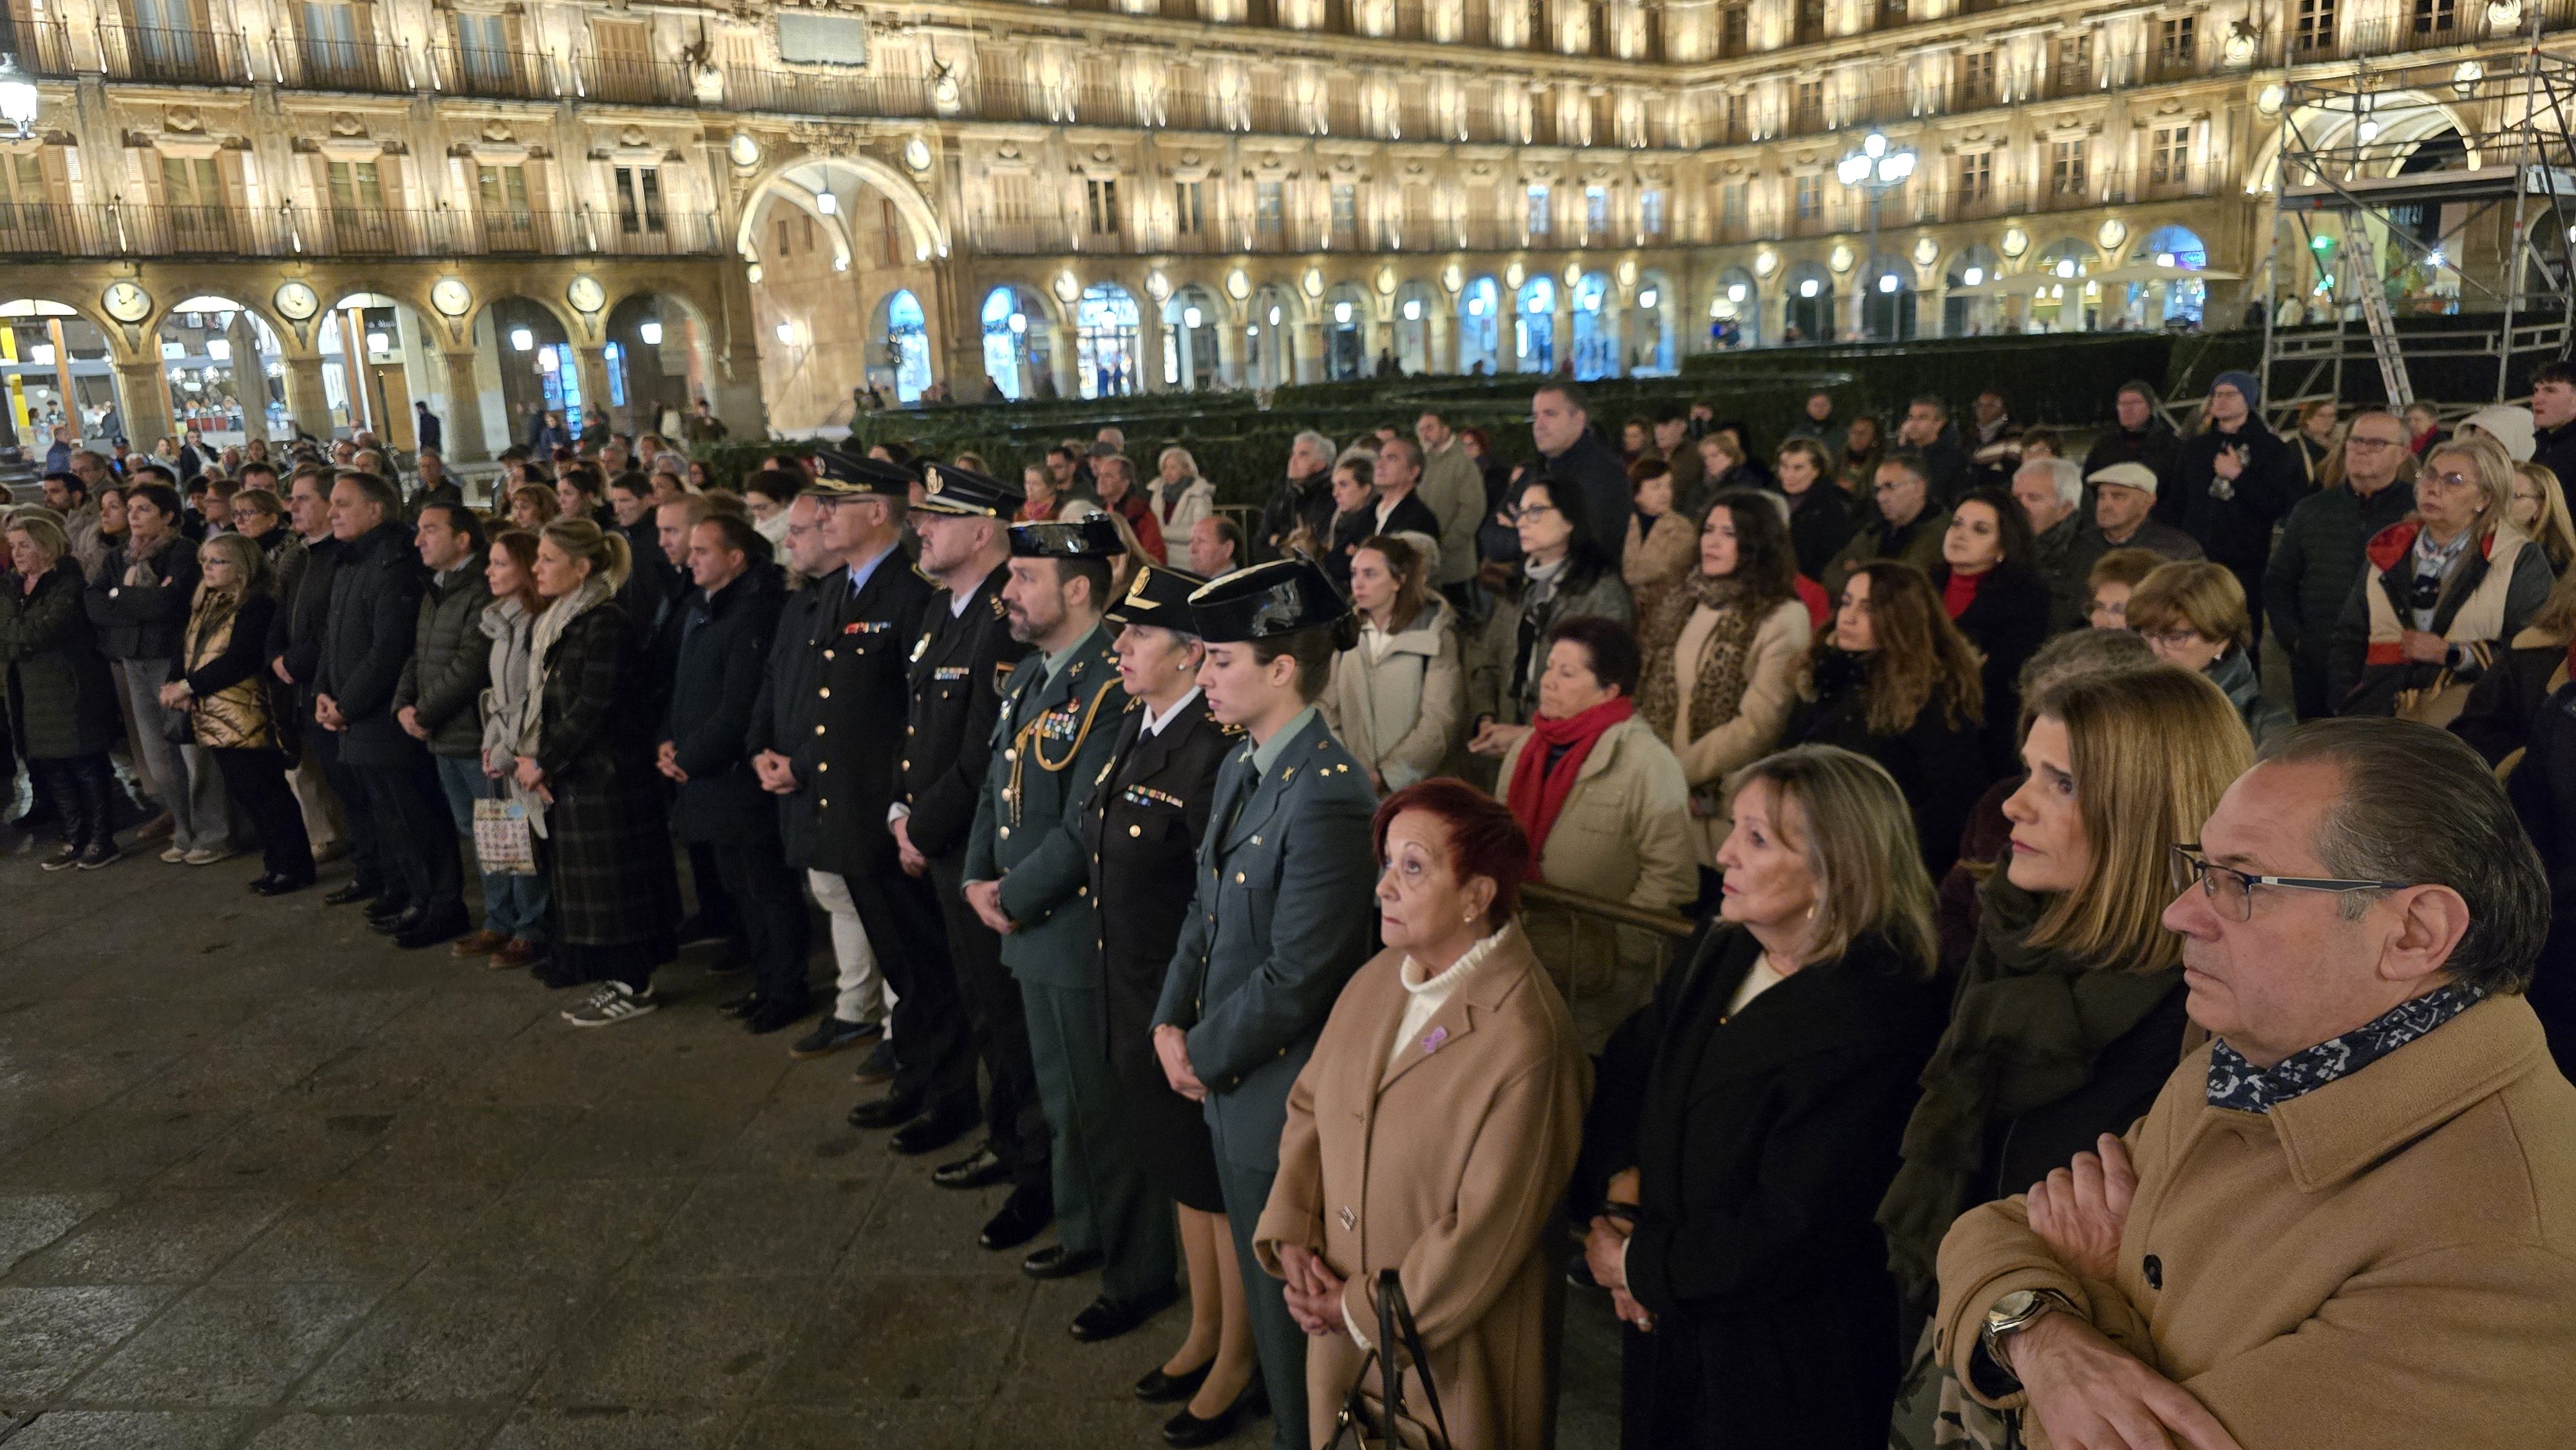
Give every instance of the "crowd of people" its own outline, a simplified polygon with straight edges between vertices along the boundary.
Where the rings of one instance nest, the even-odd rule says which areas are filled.
[[[335,891],[397,946],[528,973],[586,1030],[658,1012],[657,973],[696,947],[737,982],[717,1009],[807,1060],[849,1051],[871,1092],[848,1115],[950,1189],[1008,1188],[978,1239],[1040,1279],[1098,1276],[1074,1340],[1128,1335],[1186,1297],[1186,1328],[1135,1394],[1170,1407],[1169,1444],[1210,1445],[1267,1416],[1281,1450],[1345,1432],[1461,1447],[1552,1443],[1563,1280],[1606,1298],[1622,1323],[1626,1445],[2530,1446],[2576,1424],[2576,1098],[2564,904],[2576,893],[2576,541],[2557,468],[2576,461],[2576,370],[2549,367],[2527,408],[2485,409],[2446,433],[2379,410],[2310,410],[2276,436],[2251,375],[2222,374],[2187,432],[2137,383],[2084,456],[1985,392],[1962,419],[1926,396],[1886,428],[1820,392],[1774,450],[1703,406],[1608,427],[1571,383],[1537,388],[1526,460],[1429,412],[1348,444],[1304,432],[1258,512],[1224,510],[1186,448],[1132,457],[1115,427],[1008,470],[883,446],[777,454],[732,490],[657,436],[509,457],[481,507],[424,451],[404,479],[382,448],[175,470],[83,451],[5,518],[0,684],[55,870],[108,867],[129,835],[197,867],[258,845],[257,894],[302,892],[345,856]],[[1606,1022],[1568,1006],[1583,973],[1629,987]],[[2287,664],[2288,699],[2265,693],[2264,632]]]

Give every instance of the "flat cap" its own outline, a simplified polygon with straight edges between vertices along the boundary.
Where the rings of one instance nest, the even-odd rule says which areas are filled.
[[[2105,467],[2089,475],[2087,481],[2100,485],[2118,485],[2137,489],[2152,495],[2158,493],[2159,481],[2153,470],[2145,465],[2133,462],[2124,462]]]

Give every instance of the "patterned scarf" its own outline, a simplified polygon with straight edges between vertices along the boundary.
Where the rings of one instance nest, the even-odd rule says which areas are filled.
[[[1711,576],[1694,569],[1663,596],[1643,635],[1646,667],[1637,706],[1661,739],[1671,742],[1680,708],[1676,647],[1697,609],[1713,610],[1717,618],[1701,644],[1690,700],[1690,725],[1703,734],[1734,718],[1749,686],[1749,650],[1771,601],[1754,599],[1752,589],[1737,576]]]
[[[2267,1115],[2274,1106],[2348,1075],[2429,1033],[2483,999],[2484,990],[2454,981],[2401,1004],[2363,1026],[2290,1055],[2268,1069],[2258,1069],[2222,1039],[2213,1042],[2205,1093],[2210,1106]]]

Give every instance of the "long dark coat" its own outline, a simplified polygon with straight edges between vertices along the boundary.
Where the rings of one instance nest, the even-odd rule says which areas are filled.
[[[155,582],[127,584],[124,577],[134,560],[125,544],[110,548],[98,576],[87,581],[87,607],[101,652],[112,660],[167,660],[177,655],[200,577],[195,542],[175,535],[149,558]]]
[[[812,868],[843,875],[884,874],[896,870],[896,849],[886,814],[898,791],[902,743],[909,710],[908,657],[935,589],[897,548],[877,563],[864,586],[852,595],[846,570],[814,585],[824,594],[809,647],[819,652]]]
[[[814,832],[817,744],[814,732],[821,704],[816,692],[821,660],[811,641],[820,633],[817,621],[828,592],[820,583],[811,582],[788,593],[779,612],[758,693],[751,714],[746,743],[750,756],[772,751],[790,758],[798,788],[774,798],[786,863],[800,872],[810,865]]]
[[[394,714],[396,692],[418,641],[420,603],[427,588],[428,572],[413,547],[409,527],[390,521],[346,543],[331,581],[316,691],[331,696],[346,722],[338,741],[338,760],[355,767],[407,767],[417,763],[425,747],[402,730]]]
[[[5,678],[8,735],[20,757],[35,760],[63,759],[102,753],[124,740],[114,684],[85,607],[83,579],[78,564],[66,556],[40,578],[32,595],[22,592],[22,578],[14,572],[0,573],[0,678]]]
[[[1952,718],[1940,700],[1927,701],[1904,732],[1880,734],[1869,726],[1865,658],[1830,648],[1814,664],[1816,700],[1799,702],[1783,735],[1782,745],[1812,744],[1838,746],[1878,761],[1896,782],[1912,816],[1926,870],[1938,881],[1955,861],[1972,807],[1995,775],[1986,761],[1978,721]]]
[[[693,585],[673,606],[684,614],[681,644],[661,738],[673,744],[678,765],[688,778],[675,791],[671,821],[683,840],[693,843],[740,841],[775,833],[778,828],[770,797],[760,786],[745,743],[782,603],[773,568],[758,562],[710,599]]]
[[[1997,569],[1981,581],[1976,596],[1954,623],[1982,657],[1984,739],[1990,768],[1997,774],[2017,766],[2020,671],[2047,636],[2052,601],[2046,584],[2029,571]],[[1936,590],[1946,585],[1948,570],[1937,569],[1931,578]]]
[[[1748,932],[1712,922],[1606,1047],[1587,1124],[1581,1204],[1597,1203],[1606,1179],[1625,1166],[1639,1168],[1641,1209],[1625,1260],[1630,1293],[1657,1318],[1651,1335],[1626,1330],[1622,1443],[1632,1449],[1801,1446],[1811,1450],[1876,1450],[1884,1444],[1902,1362],[1897,1297],[1874,1212],[1898,1164],[1898,1145],[1942,1017],[1940,994],[1876,939],[1856,943],[1840,961],[1807,966],[1730,1016],[1727,1008],[1761,949]]]
[[[654,941],[674,930],[679,895],[650,717],[639,708],[646,687],[633,627],[622,609],[604,602],[576,617],[547,651],[537,758],[555,800],[546,812],[557,939],[578,946],[611,946]]]

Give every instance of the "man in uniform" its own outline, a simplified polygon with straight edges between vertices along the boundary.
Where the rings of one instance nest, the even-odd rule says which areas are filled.
[[[1306,1444],[1304,1337],[1285,1307],[1280,1282],[1259,1271],[1250,1240],[1275,1178],[1289,1090],[1305,1064],[1341,989],[1373,949],[1375,865],[1370,825],[1376,801],[1366,772],[1333,736],[1316,708],[1349,607],[1314,561],[1290,558],[1239,571],[1195,591],[1189,602],[1209,658],[1199,674],[1213,714],[1247,734],[1218,772],[1193,909],[1185,918],[1154,1019],[1156,1048],[1175,1089],[1202,1102],[1211,1131],[1229,1226],[1234,1238],[1279,1450]]]
[[[1079,522],[1024,524],[1011,530],[1010,582],[1003,591],[1012,633],[1036,651],[1014,676],[978,807],[965,871],[967,899],[1003,940],[1003,958],[1022,988],[1038,1085],[1054,1141],[1053,1172],[1059,1243],[1030,1254],[1023,1266],[1033,1277],[1058,1278],[1104,1267],[1102,1296],[1138,1321],[1175,1298],[1176,1250],[1169,1221],[1147,1191],[1101,1045],[1108,1034],[1099,924],[1079,832],[1080,816],[1112,753],[1126,699],[1101,618],[1109,599],[1110,564],[1124,547],[1110,518],[1094,517]]]
[[[934,463],[924,467],[924,498],[911,515],[922,545],[918,567],[940,584],[910,655],[911,707],[900,771],[902,796],[888,811],[902,870],[931,880],[942,908],[956,981],[989,1082],[984,1111],[988,1140],[968,1158],[938,1167],[932,1179],[941,1186],[965,1191],[1008,1181],[1014,1191],[978,1237],[987,1250],[1011,1249],[1036,1236],[1054,1216],[1049,1133],[1037,1086],[1020,988],[1003,965],[1001,939],[965,901],[963,870],[1004,694],[1030,646],[1013,637],[1001,592],[1009,576],[1009,522],[1026,500],[1019,491],[985,475]]]
[[[891,1147],[907,1155],[932,1151],[961,1137],[977,1120],[974,1074],[938,903],[929,880],[904,873],[886,817],[896,792],[908,701],[907,654],[935,590],[905,560],[898,545],[913,476],[895,466],[836,449],[822,455],[824,475],[811,489],[824,509],[823,538],[843,567],[818,581],[816,696],[813,869],[841,876],[898,999],[892,1016],[897,1070],[888,1094],[852,1110],[854,1127],[895,1129]]]

